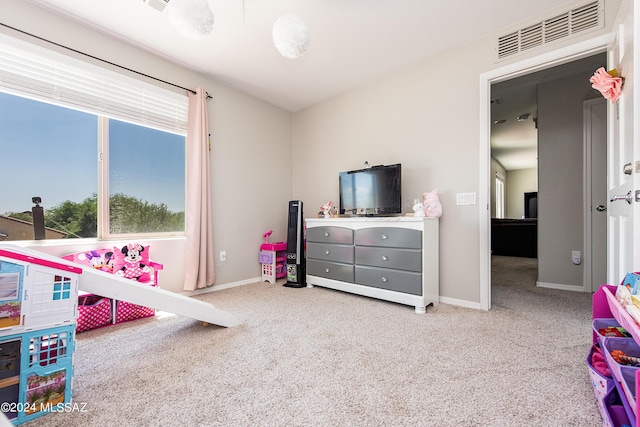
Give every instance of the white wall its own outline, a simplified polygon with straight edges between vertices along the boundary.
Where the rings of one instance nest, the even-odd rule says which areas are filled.
[[[224,86],[209,78],[81,26],[76,23],[60,18],[21,0],[1,0],[0,13],[3,23],[126,67],[188,88],[203,87],[215,98],[208,101],[208,107],[212,146],[211,156],[213,204],[213,235],[215,252],[226,249],[229,260],[217,267],[215,288],[260,277],[259,246],[263,241],[262,233],[273,228],[272,241],[285,240],[286,234],[287,204],[292,192],[291,125],[291,113]],[[183,290],[185,238],[156,240],[138,240],[151,245],[151,255],[154,260],[164,263],[165,268],[159,279],[162,288],[178,292]],[[55,255],[60,255],[93,247],[110,247],[124,242],[99,242],[84,239],[55,242],[25,242],[24,245]],[[17,33],[0,26],[0,31],[12,35]],[[151,83],[155,81],[132,75]],[[26,40],[33,41],[30,37],[20,36]],[[68,50],[56,49],[69,55]],[[48,43],[38,43],[50,47]],[[84,56],[74,55],[86,60]]]

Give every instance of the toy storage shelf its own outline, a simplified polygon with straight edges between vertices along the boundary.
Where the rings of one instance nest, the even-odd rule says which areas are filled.
[[[587,362],[599,409],[603,419],[603,425],[614,426],[629,425],[637,427],[637,397],[640,390],[640,368],[617,363],[609,353],[613,350],[621,350],[632,356],[640,356],[640,329],[640,325],[629,315],[625,309],[615,297],[616,286],[604,285],[593,295],[593,314],[594,344],[598,344],[602,350],[608,367],[612,374],[612,377],[604,377],[593,368],[590,352]],[[630,333],[633,338],[616,338],[604,337],[598,333],[598,324],[612,326],[616,323]]]

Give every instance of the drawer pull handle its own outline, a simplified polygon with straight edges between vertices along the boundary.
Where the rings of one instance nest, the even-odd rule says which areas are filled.
[[[325,252],[326,255],[329,255],[330,253],[329,249],[328,251],[327,249]]]
[[[381,236],[383,240],[389,239],[388,238],[388,236],[384,234]]]
[[[327,233],[326,231],[324,234],[325,237],[328,237],[329,235],[328,231]]]
[[[329,273],[330,271],[330,269],[329,268],[325,268],[325,273]]]
[[[381,279],[382,282],[384,283],[388,281],[388,280],[387,278],[383,276]]]
[[[382,261],[387,261],[388,259],[388,257],[383,255],[382,257]]]

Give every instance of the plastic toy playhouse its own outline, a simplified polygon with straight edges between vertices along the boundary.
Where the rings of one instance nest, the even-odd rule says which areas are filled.
[[[72,396],[73,354],[75,347],[75,315],[78,296],[78,280],[82,270],[78,267],[59,259],[44,255],[40,258],[25,254],[16,247],[0,247],[0,400],[3,404],[2,410],[7,418],[15,425],[25,422],[69,404]]]
[[[274,284],[277,279],[286,277],[286,250],[287,246],[286,242],[269,243],[269,237],[272,233],[271,229],[262,236],[265,237],[265,242],[260,247],[259,261],[262,265],[262,281]]]

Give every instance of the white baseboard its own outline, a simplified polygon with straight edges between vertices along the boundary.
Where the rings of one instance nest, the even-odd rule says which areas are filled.
[[[187,296],[193,296],[207,293],[235,287],[249,284],[259,282],[261,281],[261,277],[253,278],[235,282],[226,283],[226,284],[210,286],[206,288],[183,292],[181,293]]]
[[[209,287],[192,291],[186,291],[181,294],[189,296],[193,296],[221,290],[235,287],[255,283],[261,281],[261,277],[255,277],[257,278],[248,279],[241,281],[233,282]],[[473,309],[483,309],[479,303],[439,296],[439,302],[441,303]]]
[[[584,289],[582,285],[579,286],[575,285],[560,284],[554,283],[543,282],[537,281],[536,286],[544,288],[548,288],[562,290],[581,292],[584,292]]]
[[[477,309],[482,309],[482,307],[480,303],[473,302],[464,300],[461,300],[453,298],[444,297],[440,296],[439,298],[439,302],[442,303],[468,308]]]

